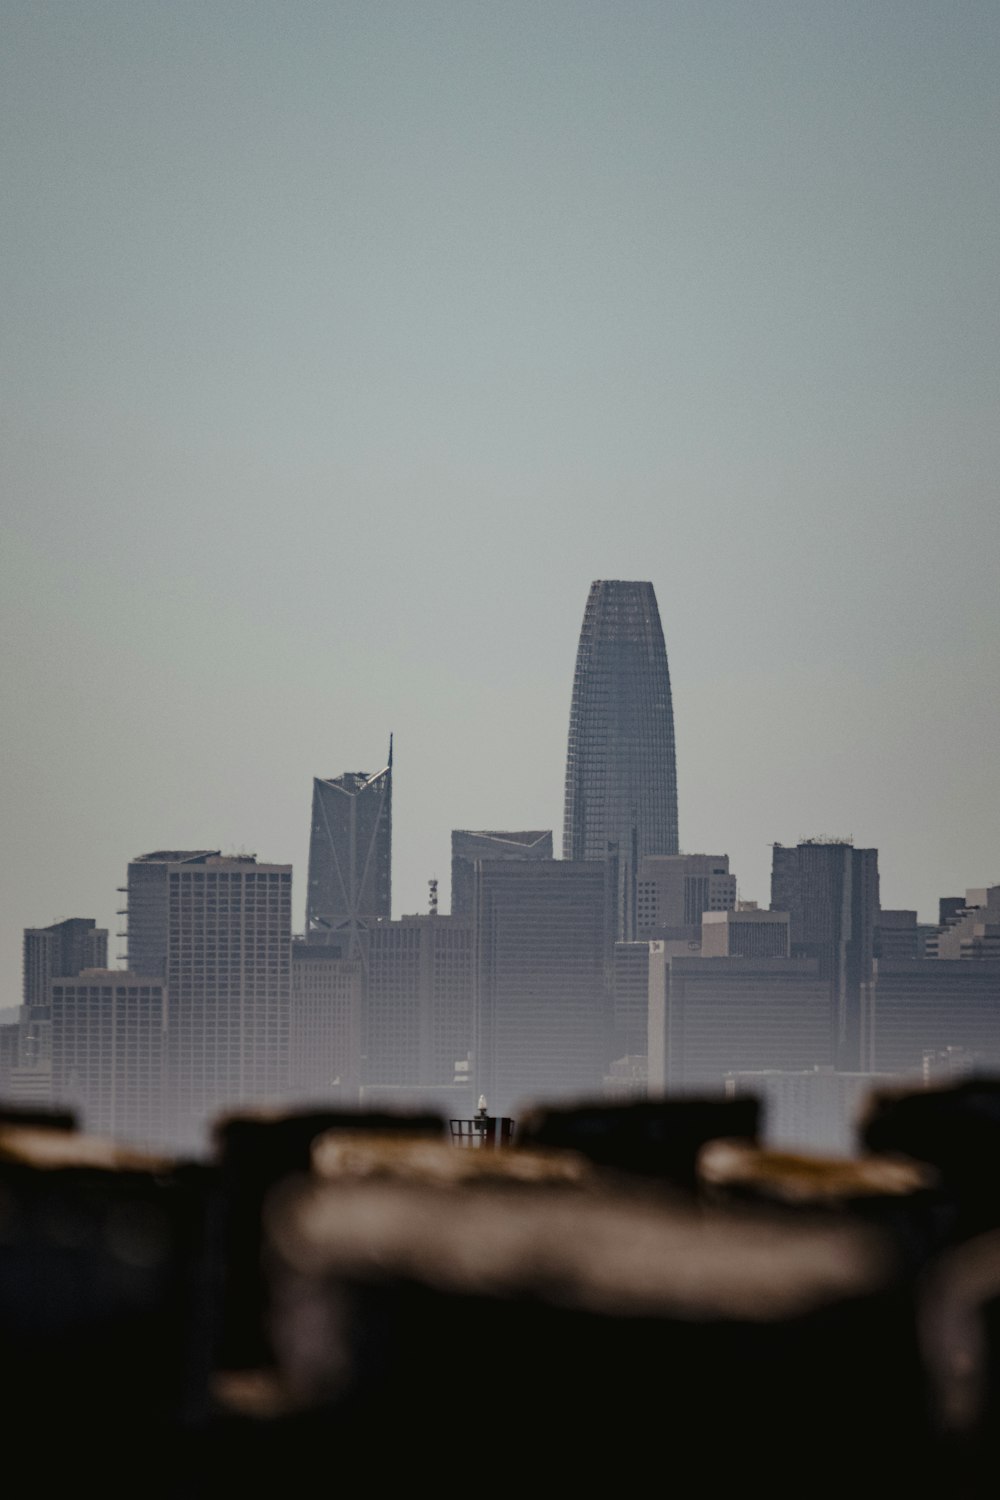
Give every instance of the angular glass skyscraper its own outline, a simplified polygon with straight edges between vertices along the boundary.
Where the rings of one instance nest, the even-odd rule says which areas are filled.
[[[309,856],[306,929],[307,941],[341,944],[345,959],[363,956],[365,933],[376,920],[391,917],[391,829],[392,747],[391,740],[387,767],[377,773],[355,772],[328,779],[315,778]]]
[[[565,789],[563,859],[605,859],[609,843],[615,843],[624,868],[646,855],[678,854],[677,785],[671,689],[664,639],[653,585],[643,581],[598,580],[591,584],[578,647],[570,718]]]

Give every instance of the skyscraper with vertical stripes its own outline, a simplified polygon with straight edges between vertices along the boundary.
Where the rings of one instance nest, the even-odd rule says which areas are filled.
[[[328,779],[314,779],[305,934],[308,941],[341,945],[343,957],[365,959],[367,930],[378,920],[391,916],[391,855],[392,745],[391,737],[387,767],[377,773],[355,772]]]
[[[671,688],[664,638],[653,584],[645,581],[597,580],[591,585],[578,646],[570,718],[566,772],[563,859],[605,859],[610,844],[616,845],[623,872],[644,856],[678,854],[677,780]]]

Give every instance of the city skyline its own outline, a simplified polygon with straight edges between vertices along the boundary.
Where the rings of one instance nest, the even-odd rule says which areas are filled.
[[[883,901],[932,921],[938,897],[998,882],[998,625],[993,550],[1000,451],[996,278],[999,12],[980,0],[831,6],[723,2],[709,12],[677,3],[429,4],[163,7],[144,0],[14,0],[7,6],[0,112],[4,132],[3,593],[3,865],[0,1004],[18,1003],[22,933],[83,912],[112,933],[126,863],[150,848],[246,850],[294,869],[293,926],[304,927],[310,786],[315,775],[379,764],[395,731],[393,914],[422,911],[432,875],[446,906],[451,829],[553,829],[559,836],[572,672],[583,592],[595,577],[652,580],[670,653],[683,849],[727,852],[742,895],[766,902],[772,843],[829,833],[878,850]]]

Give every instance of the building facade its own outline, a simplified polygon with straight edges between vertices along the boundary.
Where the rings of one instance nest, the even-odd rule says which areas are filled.
[[[570,717],[565,783],[563,858],[572,861],[604,859],[610,843],[617,846],[621,863],[621,887],[626,893],[637,862],[645,855],[672,855],[678,852],[677,782],[672,701],[666,650],[653,584],[639,581],[597,580],[590,587],[577,653]],[[619,926],[630,921],[630,913],[621,911]]]
[[[370,931],[366,989],[363,1082],[369,1099],[374,1088],[405,1087],[416,1093],[422,1090],[453,1086],[458,1063],[467,1063],[472,1047],[472,917],[422,914],[376,924]]]
[[[471,917],[474,905],[474,879],[476,861],[483,859],[499,860],[503,859],[526,860],[549,859],[553,858],[553,843],[551,830],[509,831],[487,831],[453,830],[451,837],[451,915]]]
[[[289,1029],[292,871],[289,865],[258,864],[255,855],[228,857],[204,851],[163,851],[131,861],[129,891],[140,894],[137,909],[129,908],[129,956],[141,952],[148,962],[150,978],[166,977],[168,1014],[165,1061],[165,1126],[178,1148],[197,1149],[211,1120],[223,1110],[286,1095],[289,1084]],[[133,941],[133,914],[140,923]]]
[[[602,861],[550,861],[481,861],[476,875],[474,1059],[475,1092],[486,1097],[491,1115],[512,1115],[521,1104],[564,1097],[599,1095],[611,1058],[611,999],[615,904],[612,865]]]
[[[876,849],[856,849],[849,841],[815,838],[789,848],[775,843],[772,852],[771,911],[789,913],[791,956],[815,959],[831,990],[835,1064],[841,1072],[869,1071],[872,1065],[872,992],[876,938],[879,916],[879,881]]]
[[[834,1066],[830,984],[814,958],[686,958],[669,955],[663,942],[650,943],[648,1088],[652,1096],[703,1090],[722,1091],[729,1073],[767,1070],[798,1071]]]
[[[89,969],[72,978],[54,980],[51,989],[52,1033],[52,1102],[77,1109],[85,1129],[114,1136],[135,1145],[158,1144],[163,1132],[163,1085],[167,1011],[165,984],[161,978],[141,976],[123,970]]]
[[[737,910],[707,911],[702,916],[702,936],[701,953],[705,958],[714,957],[770,958],[790,956],[790,925],[788,913],[761,910],[755,907],[743,907]]]
[[[289,1096],[312,1103],[335,1099],[347,1107],[358,1104],[363,1046],[364,971],[360,960],[343,957],[337,945],[311,944],[297,938],[292,945],[289,1029]]]
[[[669,856],[657,855],[643,857],[638,861],[636,884],[636,935],[640,938],[699,938],[704,912],[721,912],[735,908],[737,900],[737,877],[730,873],[728,855],[690,854]]]
[[[365,959],[368,931],[376,921],[391,917],[392,742],[387,766],[377,773],[349,772],[334,778],[314,780],[309,858],[305,937],[311,942],[331,942],[343,946],[346,957]]]

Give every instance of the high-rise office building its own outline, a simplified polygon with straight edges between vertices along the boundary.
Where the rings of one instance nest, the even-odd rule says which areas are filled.
[[[611,979],[614,903],[614,861],[480,861],[476,873],[474,1064],[476,1094],[485,1095],[491,1114],[511,1115],[521,1103],[599,1093],[611,1059]]]
[[[771,911],[789,913],[791,957],[817,959],[822,977],[830,984],[834,1033],[834,1065],[844,1072],[867,1071],[872,1065],[872,993],[876,935],[879,913],[879,887],[877,849],[857,849],[848,841],[815,838],[790,848],[775,843],[772,853]]]
[[[378,773],[349,772],[333,778],[314,780],[307,894],[306,937],[309,942],[332,942],[343,947],[345,956],[365,960],[368,931],[377,920],[391,917],[391,846],[392,746],[390,742],[388,765]]]
[[[23,936],[23,1003],[28,1008],[49,1006],[51,981],[55,978],[75,976],[86,968],[104,968],[107,963],[108,931],[97,927],[95,919],[71,918],[43,928],[25,928]]]
[[[408,916],[376,924],[370,931],[365,1014],[365,1052],[363,1081],[366,1089],[407,1086],[413,1093],[453,1086],[458,1063],[467,1063],[472,1046],[472,918],[432,913]]]
[[[503,859],[526,860],[550,859],[554,856],[551,830],[509,831],[487,831],[453,830],[451,838],[451,911],[453,916],[471,916],[474,904],[474,878],[476,861],[483,859]]]
[[[127,959],[129,971],[137,974],[166,978],[168,947],[168,908],[167,893],[168,871],[174,867],[204,865],[208,859],[219,857],[221,851],[217,850],[160,850],[138,856],[129,863],[126,887],[120,889],[127,897]]]
[[[790,927],[788,913],[762,910],[752,907],[745,907],[738,910],[706,911],[702,918],[701,957],[717,957],[769,958],[790,956]]]
[[[983,957],[974,963],[960,957],[951,959],[877,960],[876,969],[873,1040],[871,1066],[883,1071],[920,1076],[927,1056],[962,1055],[971,1061],[972,1070],[992,1073],[1000,1070],[1000,959]]]
[[[89,968],[104,968],[107,963],[108,930],[98,927],[94,918],[69,918],[46,927],[25,929],[23,935],[23,1004],[19,1019],[17,1090],[30,1102],[45,1103],[50,1098],[51,1078],[51,1000],[53,979],[74,976]]]
[[[336,944],[313,944],[297,938],[292,945],[289,1033],[289,1096],[314,1104],[335,1101],[346,1107],[358,1104],[361,1079],[364,1008],[364,976],[360,960],[345,958]]]
[[[598,580],[591,585],[578,646],[571,707],[565,785],[564,860],[604,859],[609,843],[617,844],[623,868],[646,855],[678,853],[677,783],[671,687],[663,634],[653,584],[640,581]]]
[[[166,986],[160,978],[138,976],[125,970],[85,969],[74,977],[55,980],[51,987],[52,1033],[52,1096],[54,1103],[77,1108],[86,1129],[119,1137],[137,1146],[158,1143],[162,1129],[163,1064],[166,1029]]]
[[[149,964],[148,977],[167,979],[166,1107],[172,1139],[185,1148],[200,1146],[205,1125],[223,1109],[285,1095],[288,1085],[292,867],[257,863],[255,856],[225,857],[205,851],[161,851],[130,862],[128,890],[140,892],[135,912],[130,902],[129,956],[140,951]],[[133,915],[140,921],[134,942],[131,928]]]
[[[815,958],[682,957],[668,953],[666,942],[650,943],[648,1077],[651,1096],[723,1088],[728,1073],[777,1069],[795,1071],[834,1066],[830,984]]]
[[[737,877],[729,872],[729,855],[690,854],[669,856],[657,855],[642,857],[638,863],[636,885],[636,927],[639,938],[699,938],[704,913],[732,910],[737,904]]]

